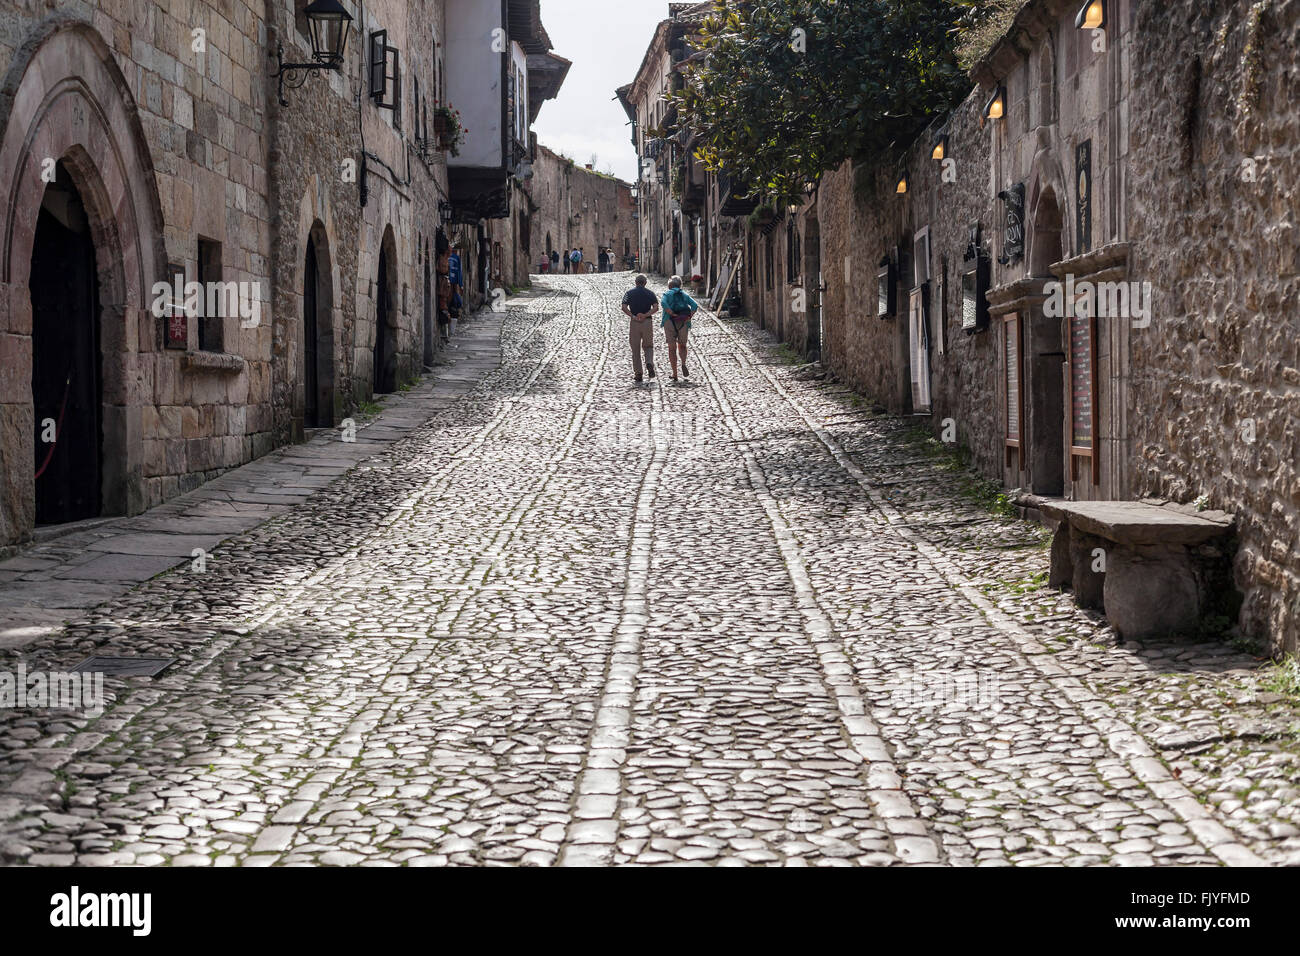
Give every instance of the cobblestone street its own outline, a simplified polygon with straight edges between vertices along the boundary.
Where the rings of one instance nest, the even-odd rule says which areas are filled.
[[[618,275],[541,278],[501,316],[501,360],[451,403],[430,404],[400,439],[346,459],[312,496],[215,547],[201,573],[187,562],[4,654],[3,669],[66,670],[91,654],[179,658],[160,678],[107,679],[110,702],[97,719],[26,710],[0,711],[0,859],[9,864],[265,865],[648,864],[1220,865],[1300,863],[1300,715],[1292,698],[1269,692],[1260,661],[1225,644],[1119,645],[1105,622],[1044,585],[1048,536],[1042,528],[995,512],[936,446],[911,438],[910,426],[788,361],[767,335],[743,320],[696,318],[689,381],[670,383],[660,335],[659,378],[634,387],[620,300],[630,280]]]

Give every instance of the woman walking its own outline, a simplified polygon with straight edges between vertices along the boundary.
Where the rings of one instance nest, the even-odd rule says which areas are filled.
[[[679,276],[673,276],[669,282],[669,290],[662,296],[660,303],[663,309],[663,318],[661,324],[665,334],[673,382],[678,380],[677,368],[679,356],[683,378],[690,378],[687,363],[687,339],[691,326],[691,320],[700,307],[690,296],[681,289],[682,281]]]

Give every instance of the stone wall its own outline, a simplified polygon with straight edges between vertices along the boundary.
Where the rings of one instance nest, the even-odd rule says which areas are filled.
[[[891,318],[876,319],[876,271],[887,256],[903,278],[910,275],[917,232],[929,226],[931,272],[930,361],[933,412],[924,420],[941,437],[950,418],[980,471],[1016,488],[1042,477],[1033,464],[1023,471],[1005,446],[1004,366],[996,309],[1020,312],[1027,324],[1024,365],[1028,438],[1048,436],[1030,455],[1064,468],[1064,495],[1075,499],[1152,497],[1205,504],[1238,515],[1237,586],[1245,600],[1238,620],[1244,632],[1269,638],[1276,649],[1296,649],[1300,626],[1300,251],[1294,229],[1300,178],[1300,121],[1292,108],[1300,81],[1292,65],[1300,36],[1300,0],[1153,3],[1119,0],[1109,6],[1106,42],[1073,28],[1071,3],[1041,0],[1025,7],[1008,37],[975,72],[981,87],[916,141],[898,164],[842,168],[824,176],[817,196],[827,338],[823,359],[839,376],[895,413],[913,412],[906,308],[911,278],[900,280]],[[1123,316],[1097,320],[1097,473],[1072,473],[1068,432],[1050,401],[1067,379],[1035,377],[1064,366],[1070,326],[1043,311],[1045,282],[1106,275],[1151,285],[1151,325]],[[981,224],[983,248],[995,260],[1006,252],[1000,191],[1019,181],[1026,186],[1024,255],[993,266],[991,331],[968,336],[961,330],[960,279],[970,224]],[[783,325],[775,296],[765,289],[762,237],[754,237],[759,266],[745,300],[763,324],[795,343],[799,326]],[[1091,219],[1079,220],[1077,148],[1087,140],[1092,146]],[[945,182],[941,164],[930,158],[936,134],[946,131],[957,178]],[[996,86],[1005,89],[1006,117],[980,124],[985,104]],[[895,191],[905,172],[908,192]]]
[[[1186,502],[1205,495],[1210,505],[1238,515],[1237,581],[1245,597],[1242,624],[1294,651],[1300,631],[1300,248],[1296,219],[1300,204],[1300,75],[1300,1],[1180,2],[1138,4],[1132,60],[1132,152],[1131,233],[1141,274],[1152,282],[1155,298],[1153,334],[1133,336],[1133,403],[1136,484],[1139,492]]]
[[[603,246],[612,246],[616,258],[615,269],[623,269],[622,258],[625,247],[636,250],[637,240],[630,185],[618,179],[592,171],[543,146],[538,146],[529,190],[535,210],[531,218],[531,271],[535,272],[544,253],[553,248],[563,254],[575,246],[585,248],[585,262],[596,268],[599,249]]]
[[[929,345],[931,413],[918,421],[970,450],[974,466],[989,477],[1001,476],[1002,444],[998,387],[999,358],[992,330],[968,334],[962,328],[961,283],[971,224],[980,223],[985,250],[996,221],[988,186],[989,139],[979,128],[980,97],[973,94],[954,112],[948,124],[948,156],[957,158],[946,183],[942,165],[931,158],[930,136],[917,140],[900,167],[844,166],[823,178],[818,197],[821,234],[825,344],[824,361],[838,376],[894,414],[912,414],[908,310],[915,233],[928,228],[930,251],[930,304]],[[887,258],[894,277],[893,311],[883,318],[878,315],[878,273]],[[904,172],[908,180],[908,192],[899,196],[896,185]]]
[[[8,5],[0,14],[0,63],[5,71],[2,157],[14,218],[6,227],[5,360],[14,359],[3,393],[4,503],[0,545],[21,541],[32,531],[34,472],[32,461],[31,316],[26,286],[35,224],[46,186],[39,174],[45,160],[62,161],[89,213],[99,275],[104,513],[131,513],[152,506],[268,449],[272,442],[270,293],[266,281],[271,241],[267,189],[265,29],[259,6],[197,1],[183,6],[81,3]],[[189,321],[187,349],[164,349],[164,319],[153,311],[153,285],[177,271],[197,279],[199,236],[220,243],[221,281],[246,283],[262,319],[255,323],[230,314],[222,322],[221,354],[198,354],[198,322]],[[65,77],[77,79],[69,97],[47,97]]]
[[[275,283],[275,355],[274,400],[277,442],[300,440],[304,426],[304,296],[305,254],[310,237],[326,280],[317,297],[330,299],[318,315],[318,348],[330,357],[317,367],[328,380],[319,399],[330,407],[320,424],[336,424],[375,392],[373,354],[376,335],[378,256],[387,236],[392,245],[395,300],[392,321],[396,386],[416,378],[423,364],[429,331],[434,353],[442,346],[436,323],[436,269],[434,246],[438,224],[438,200],[446,196],[446,154],[419,149],[438,90],[439,51],[434,38],[445,34],[444,3],[422,0],[411,5],[386,1],[367,5],[365,28],[354,32],[343,71],[310,77],[302,87],[288,91],[289,107],[270,101],[273,142],[272,205],[277,210],[273,275]],[[374,28],[388,31],[388,43],[397,47],[403,68],[404,96],[400,118],[378,107],[362,90],[364,38]],[[273,24],[273,40],[285,43],[286,58],[300,62],[309,57],[308,39],[291,6],[284,5]],[[429,302],[432,330],[426,322],[425,264],[430,269]],[[418,103],[412,93],[417,83],[422,94]],[[364,128],[358,126],[358,103]]]

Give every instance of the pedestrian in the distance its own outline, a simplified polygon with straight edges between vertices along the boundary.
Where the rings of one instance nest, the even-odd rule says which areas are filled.
[[[679,356],[683,378],[689,378],[687,363],[687,339],[691,326],[691,320],[700,307],[695,300],[681,289],[682,281],[679,276],[673,276],[669,282],[669,288],[660,301],[663,311],[662,326],[665,334],[673,381],[678,381],[677,369]]]
[[[638,275],[635,280],[635,287],[626,293],[622,302],[622,310],[631,320],[629,336],[636,384],[643,382],[643,354],[646,369],[651,380],[656,377],[654,362],[654,340],[651,318],[658,304],[657,297],[648,289],[646,276]]]
[[[459,320],[464,304],[463,296],[464,290],[464,282],[460,252],[461,248],[460,242],[458,241],[452,246],[448,260],[448,278],[451,290],[448,313],[451,319]]]
[[[603,274],[608,271],[608,253],[606,249],[602,247],[598,256],[599,272]]]
[[[550,272],[554,274],[559,271],[560,255],[558,251],[552,249],[549,256],[551,264],[550,268]]]
[[[441,339],[444,344],[450,342],[450,335],[452,287],[450,276],[451,249],[440,233],[437,252],[436,268],[437,274],[437,318]]]

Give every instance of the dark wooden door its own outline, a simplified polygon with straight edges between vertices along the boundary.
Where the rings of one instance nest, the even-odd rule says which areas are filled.
[[[381,253],[379,261],[376,318],[376,328],[374,354],[374,393],[379,394],[391,392],[392,388],[388,383],[387,369],[388,357],[389,311],[390,307],[388,289],[388,269],[387,254]]]
[[[427,367],[432,367],[434,360],[434,308],[431,264],[426,260],[424,267],[424,310],[423,319],[424,337],[423,364]]]
[[[318,271],[315,244],[310,238],[307,245],[304,277],[303,374],[305,397],[304,422],[306,427],[320,427],[319,367],[318,362],[319,340],[318,305]]]
[[[38,218],[30,274],[32,309],[32,384],[35,418],[34,440],[36,524],[64,523],[99,516],[101,509],[101,397],[98,302],[94,246],[76,188],[62,178],[50,187]]]

